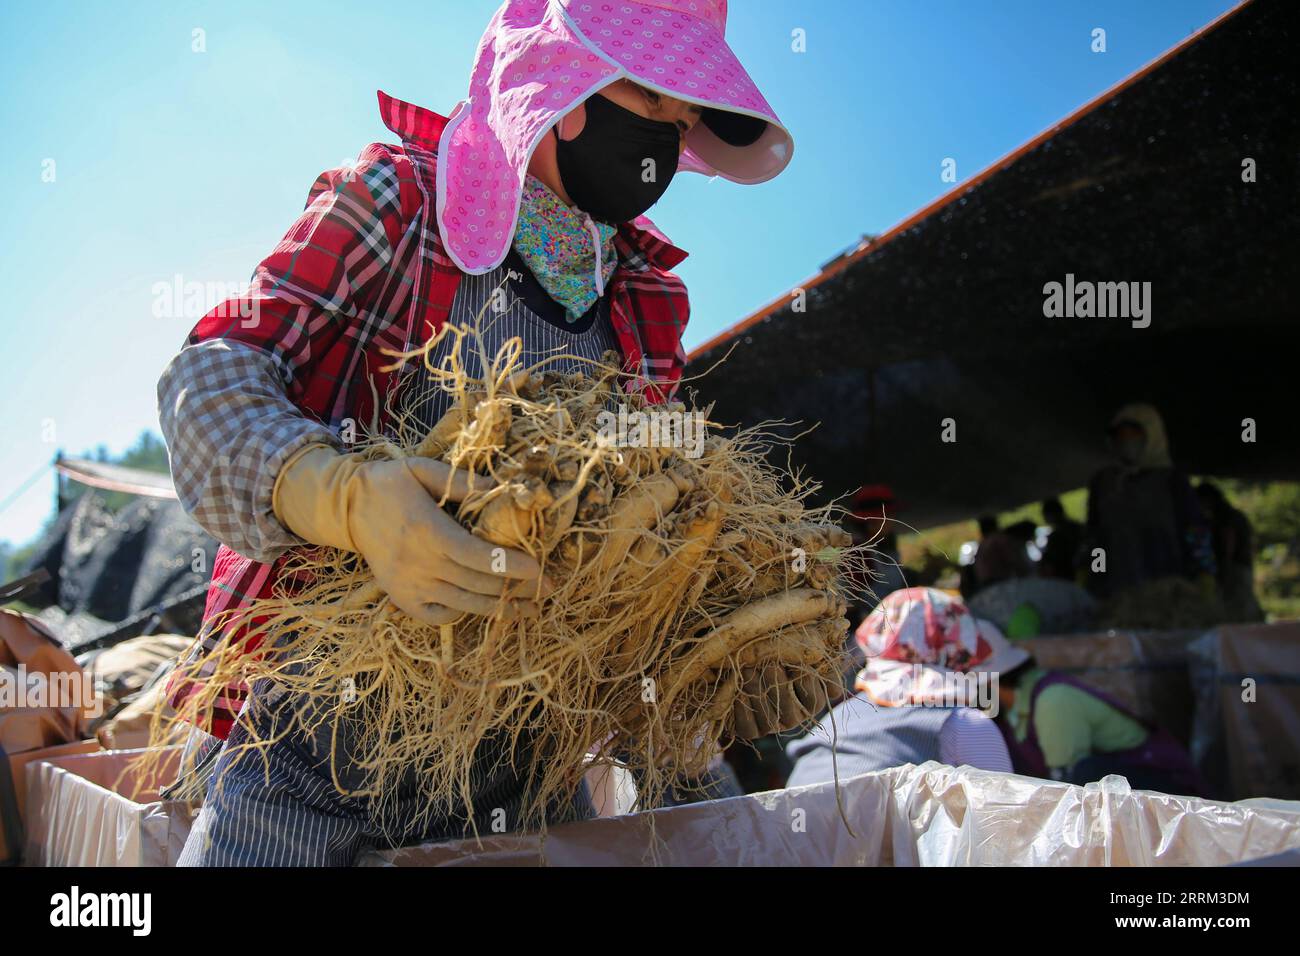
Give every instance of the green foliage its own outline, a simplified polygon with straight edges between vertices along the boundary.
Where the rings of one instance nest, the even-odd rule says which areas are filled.
[[[950,561],[955,566],[961,545],[968,541],[977,540],[979,536],[977,520],[973,519],[902,535],[898,542],[903,563],[914,568],[937,559]],[[1037,524],[1042,524],[1041,502],[1035,501],[999,514],[999,526],[1004,527],[1022,520],[1030,520]],[[1081,488],[1058,495],[1068,517],[1081,522],[1086,519],[1087,489]]]
[[[1248,516],[1254,529],[1258,546],[1285,545],[1294,553],[1300,537],[1300,482],[1277,482],[1263,483],[1228,480],[1216,480],[1230,502]]]
[[[1300,618],[1300,482],[1252,482],[1211,478],[1224,492],[1229,501],[1247,516],[1255,532],[1256,562],[1255,567],[1256,593],[1270,620]],[[911,569],[945,562],[955,567],[961,544],[978,538],[978,524],[974,519],[899,536],[901,562]],[[1080,487],[1059,496],[1068,517],[1083,523],[1087,513],[1087,490]],[[1026,519],[1042,524],[1040,502],[1031,502],[999,515],[999,525],[1004,526]]]
[[[55,519],[53,515],[43,525],[41,531],[30,540],[21,546],[15,546],[8,542],[0,542],[0,582],[7,582],[24,574],[29,570],[28,565],[35,553],[41,540]],[[12,603],[9,607],[16,607]]]
[[[1213,479],[1224,492],[1230,503],[1246,515],[1254,529],[1256,554],[1254,570],[1257,597],[1270,620],[1300,619],[1300,482],[1248,482],[1229,479]]]
[[[169,461],[166,446],[160,436],[148,431],[143,431],[135,444],[124,453],[115,463],[125,466],[162,473],[169,473]]]

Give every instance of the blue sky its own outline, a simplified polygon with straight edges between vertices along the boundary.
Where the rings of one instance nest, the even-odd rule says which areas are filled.
[[[495,0],[351,2],[88,2],[7,0],[0,8],[0,124],[9,147],[0,152],[0,174],[7,187],[0,229],[0,284],[10,305],[0,319],[0,422],[0,504],[61,449],[73,455],[103,444],[119,452],[156,423],[154,385],[193,322],[188,315],[156,316],[154,286],[173,282],[242,283],[296,216],[317,173],[354,157],[367,142],[393,139],[377,118],[376,88],[446,113],[465,92],[472,53]],[[691,257],[678,269],[693,293],[687,347],[697,345],[799,283],[863,233],[881,232],[954,186],[940,180],[941,162],[951,156],[962,182],[1234,5],[1233,0],[1089,0],[733,0],[727,38],[796,139],[795,160],[779,179],[755,188],[681,175],[651,216]],[[0,539],[20,543],[34,535],[52,510],[54,480],[48,471],[0,514]],[[1093,29],[1106,30],[1106,53],[1091,52]],[[191,50],[194,29],[204,30],[206,53]],[[806,52],[792,51],[793,30],[804,30]]]

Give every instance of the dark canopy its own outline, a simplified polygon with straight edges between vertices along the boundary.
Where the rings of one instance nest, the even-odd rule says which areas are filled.
[[[1300,478],[1300,423],[1297,419],[1297,277],[1300,272],[1299,34],[1288,1],[1258,0],[1246,4],[902,226],[829,266],[807,291],[806,313],[794,313],[789,298],[747,320],[693,353],[689,374],[698,374],[735,346],[730,358],[698,385],[720,421],[746,423],[778,418],[823,424],[797,444],[794,458],[836,495],[867,482],[888,482],[906,507],[898,517],[922,528],[1081,486],[1106,458],[1104,427],[1117,407],[1132,401],[1151,401],[1165,416],[1175,461],[1190,472],[1263,479]],[[1139,329],[1123,318],[1049,318],[1044,316],[1044,285],[1071,275],[1082,282],[1151,282],[1151,325]],[[941,442],[941,420],[956,420],[956,443]],[[1246,417],[1257,424],[1257,442],[1241,441]],[[1242,182],[1245,159],[1255,162],[1257,182]]]

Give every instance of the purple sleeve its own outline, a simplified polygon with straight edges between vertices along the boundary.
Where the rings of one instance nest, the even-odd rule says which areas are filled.
[[[967,765],[980,769],[1009,773],[1013,771],[1009,754],[1004,740],[994,721],[980,711],[972,708],[957,708],[946,720],[939,733],[940,761],[951,766]]]

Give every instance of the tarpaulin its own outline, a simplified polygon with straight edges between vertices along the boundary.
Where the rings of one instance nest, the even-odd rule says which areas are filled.
[[[1227,781],[1232,796],[1300,799],[1300,621],[1270,624],[1221,626],[1205,634],[1190,646],[1192,685],[1197,696],[1191,747],[1192,757],[1209,779]]]
[[[82,458],[60,457],[55,463],[55,468],[63,475],[88,486],[136,495],[175,500],[177,496],[171,478],[170,474],[150,471]]]
[[[720,423],[800,422],[790,456],[834,498],[867,483],[888,483],[904,503],[896,519],[920,530],[1007,509],[1085,485],[1110,460],[1105,427],[1118,407],[1133,401],[1151,402],[1165,414],[1174,461],[1191,473],[1260,480],[1293,480],[1300,476],[1300,417],[1290,413],[1300,337],[1291,275],[1300,252],[1300,191],[1294,187],[1300,128],[1292,116],[1300,93],[1300,18],[1288,0],[1249,2],[981,173],[969,168],[944,197],[692,352],[686,374]],[[1145,327],[1133,327],[1137,317],[1048,315],[1046,285],[1077,281],[1147,291]],[[1247,416],[1269,440],[1242,441]],[[766,276],[745,279],[781,293]]]

